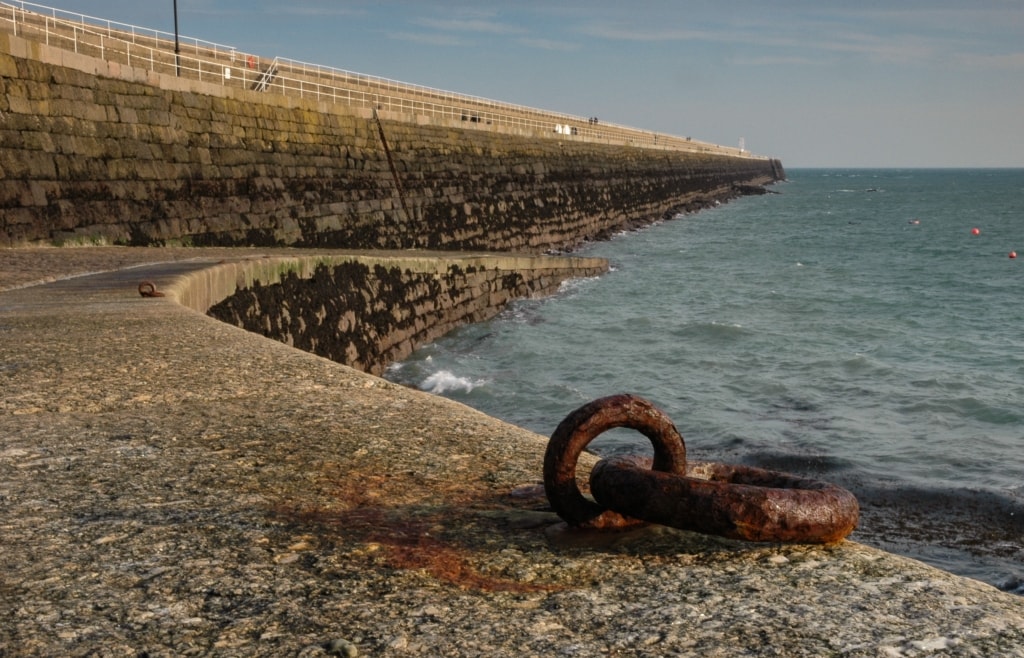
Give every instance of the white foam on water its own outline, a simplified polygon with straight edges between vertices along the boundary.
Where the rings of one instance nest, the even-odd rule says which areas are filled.
[[[466,377],[460,377],[447,370],[441,370],[428,376],[420,385],[420,389],[435,394],[443,394],[455,391],[471,392],[476,388],[484,385],[488,382],[483,379],[473,379]]]

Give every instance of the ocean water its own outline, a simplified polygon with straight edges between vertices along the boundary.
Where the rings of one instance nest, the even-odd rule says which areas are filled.
[[[388,369],[389,379],[455,399],[497,417],[547,436],[570,411],[595,398],[627,391],[651,400],[673,418],[693,459],[741,463],[814,476],[847,486],[861,501],[862,521],[853,538],[1024,594],[1024,170],[795,170],[768,195],[748,197],[589,245],[578,254],[608,258],[613,270],[602,277],[567,282],[555,297],[517,302],[492,321],[459,329]],[[590,446],[597,453],[650,452],[645,438],[627,429],[604,434]]]

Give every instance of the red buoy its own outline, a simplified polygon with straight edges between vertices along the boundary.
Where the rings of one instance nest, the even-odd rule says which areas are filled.
[[[1010,259],[1014,259],[1018,256],[1017,255],[1016,251],[1013,251],[1009,252],[1009,257]]]
[[[972,235],[976,235],[975,236],[980,234],[980,229],[978,228],[972,228],[971,231]]]

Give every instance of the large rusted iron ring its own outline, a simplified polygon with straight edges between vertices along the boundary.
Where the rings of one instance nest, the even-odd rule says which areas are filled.
[[[591,493],[600,504],[630,517],[677,528],[751,541],[833,544],[841,541],[857,526],[860,506],[853,494],[835,485],[811,479],[763,469],[706,462],[691,462],[685,475],[652,471],[634,458],[618,457],[603,460],[596,465],[590,476]]]
[[[138,289],[139,294],[143,297],[161,297],[165,296],[163,292],[157,291],[155,284],[149,281],[144,281],[139,284]]]
[[[588,444],[601,433],[617,427],[625,427],[639,431],[650,440],[654,448],[653,469],[681,475],[686,473],[686,454],[683,439],[667,415],[646,400],[632,395],[621,394],[595,400],[570,413],[556,428],[548,444],[544,461],[544,483],[547,496],[553,508],[561,518],[571,525],[598,528],[621,527],[637,523],[585,498],[580,490],[576,480],[576,467],[580,455]]]

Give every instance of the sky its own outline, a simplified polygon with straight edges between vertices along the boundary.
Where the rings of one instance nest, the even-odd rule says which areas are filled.
[[[266,57],[279,56],[432,87],[731,146],[743,143],[750,152],[781,159],[785,167],[1024,167],[1024,1],[1020,0],[857,0],[697,0],[478,0],[51,0],[46,6],[173,33],[176,1],[179,35],[215,42]]]

